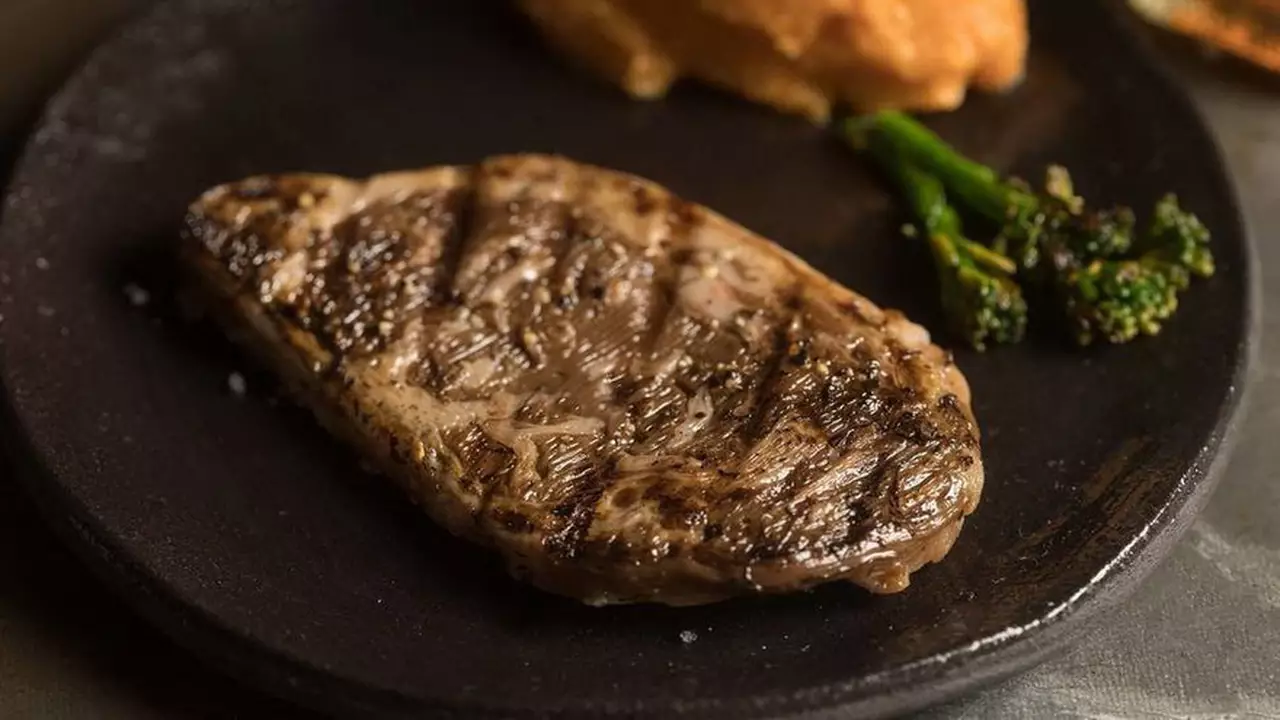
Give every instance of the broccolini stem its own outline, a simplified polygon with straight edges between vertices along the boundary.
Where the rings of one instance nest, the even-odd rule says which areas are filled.
[[[975,211],[998,223],[1004,222],[1012,211],[1024,204],[1023,193],[1009,186],[991,169],[965,157],[931,131],[907,115],[897,111],[883,111],[870,118],[846,124],[845,131],[852,139],[855,134],[870,134],[888,143],[899,158],[935,176],[961,200]],[[881,144],[874,139],[856,141],[873,146]]]
[[[986,270],[1014,276],[1018,270],[1017,263],[1010,258],[978,242],[962,237],[962,243],[971,260]]]
[[[947,200],[945,187],[937,177],[920,169],[915,165],[897,160],[891,150],[878,141],[872,140],[866,148],[885,170],[893,176],[909,203],[913,215],[918,218],[925,232],[931,236],[945,235],[968,254],[973,262],[986,270],[1011,275],[1017,271],[1017,264],[1009,258],[987,247],[964,236],[959,214]]]
[[[1012,278],[1018,267],[1013,261],[964,236],[960,216],[948,201],[944,185],[939,179],[896,156],[892,148],[877,138],[872,139],[866,148],[893,178],[908,201],[922,233],[926,236],[940,282],[942,306],[952,330],[980,351],[990,342],[1003,343],[1018,342],[1022,337],[1026,322],[1026,306],[1020,289]]]

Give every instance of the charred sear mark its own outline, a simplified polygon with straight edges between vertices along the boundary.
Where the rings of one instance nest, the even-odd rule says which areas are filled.
[[[767,430],[772,417],[771,406],[776,403],[779,385],[786,370],[787,361],[793,358],[793,353],[797,354],[795,321],[800,317],[793,311],[780,318],[772,329],[772,339],[769,354],[761,365],[760,378],[756,393],[757,399],[750,418],[745,423],[744,436],[753,440],[759,439]],[[787,307],[800,290],[793,288],[784,295],[783,307]]]
[[[443,240],[443,244],[436,263],[436,271],[432,291],[434,304],[444,306],[455,304],[459,301],[459,296],[453,291],[452,284],[461,255],[465,239],[473,230],[476,213],[476,201],[477,195],[474,183],[469,183],[466,187],[449,192],[445,198],[442,207],[451,222],[444,223],[448,228]]]
[[[889,427],[892,432],[904,438],[917,443],[924,443],[936,436],[936,429],[928,419],[928,418],[911,405],[907,405],[891,422]]]
[[[337,224],[325,243],[313,248],[312,263],[300,307],[308,325],[336,352],[358,356],[377,352],[400,335],[405,323],[431,305],[447,282],[448,260],[459,229],[459,213],[467,194],[460,190],[417,193],[399,201],[379,200]]]
[[[596,506],[602,496],[611,484],[617,480],[616,460],[610,459],[593,472],[585,476],[576,489],[573,497],[553,509],[552,514],[563,519],[562,526],[549,536],[546,541],[547,550],[560,557],[567,558],[577,557],[584,550],[584,541],[596,514]]]

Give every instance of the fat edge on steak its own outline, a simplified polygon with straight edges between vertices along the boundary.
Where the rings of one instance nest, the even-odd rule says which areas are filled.
[[[547,590],[594,604],[644,602],[695,605],[739,594],[785,592],[843,579],[877,592],[902,591],[915,569],[944,557],[979,498],[983,481],[978,435],[964,377],[921,327],[839,285],[780,247],[644,179],[554,156],[510,155],[466,165],[382,174],[361,181],[321,173],[259,176],[212,188],[190,206],[182,251],[201,298],[228,332],[270,366],[323,424],[394,478],[429,515],[453,533],[498,551],[513,574]]]

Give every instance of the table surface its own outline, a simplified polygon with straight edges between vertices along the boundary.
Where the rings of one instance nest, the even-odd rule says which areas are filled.
[[[929,713],[931,717],[1227,718],[1280,718],[1280,522],[1280,387],[1280,320],[1265,311],[1280,302],[1280,150],[1280,81],[1230,62],[1205,60],[1184,43],[1159,42],[1187,83],[1219,139],[1236,182],[1257,249],[1264,295],[1263,332],[1236,444],[1221,485],[1204,513],[1173,553],[1129,601],[1111,613],[1093,635],[1062,656],[990,690]],[[284,720],[310,717],[215,674],[165,639],[104,591],[41,524],[30,502],[8,477],[0,477],[0,718],[102,718],[269,717]],[[42,100],[106,30],[142,0],[0,0],[0,168],[7,168]]]

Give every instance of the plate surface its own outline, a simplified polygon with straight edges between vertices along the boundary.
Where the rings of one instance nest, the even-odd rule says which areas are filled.
[[[983,503],[946,561],[920,572],[903,595],[876,598],[850,587],[687,609],[640,607],[589,609],[509,581],[489,556],[446,536],[315,427],[307,415],[274,399],[274,385],[205,325],[185,323],[175,308],[172,251],[185,204],[209,185],[258,172],[317,170],[356,174],[477,159],[507,151],[551,151],[648,176],[771,237],[870,298],[939,328],[932,274],[925,252],[896,235],[900,217],[871,170],[819,130],[713,93],[687,88],[661,104],[635,104],[553,60],[505,6],[470,0],[205,1],[164,4],[103,45],[52,102],[13,178],[0,224],[0,372],[6,394],[5,433],[49,518],[98,570],[155,622],[223,667],[288,697],[327,710],[393,716],[432,714],[575,717],[602,714],[742,718],[853,709],[877,715],[919,707],[1033,663],[1085,627],[1084,620],[1125,594],[1165,552],[1209,493],[1209,464],[1228,429],[1248,356],[1251,311],[1247,243],[1216,150],[1190,104],[1139,54],[1121,22],[1093,3],[1033,3],[1034,47],[1027,84],[1007,97],[979,97],[935,125],[962,148],[999,167],[1030,175],[1052,161],[1067,163],[1090,199],[1145,207],[1171,189],[1215,231],[1219,273],[1195,288],[1165,334],[1124,347],[1072,350],[1048,333],[1014,349],[957,355],[974,388],[989,475]],[[247,397],[227,390],[232,372],[247,377]]]

